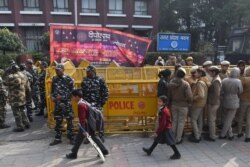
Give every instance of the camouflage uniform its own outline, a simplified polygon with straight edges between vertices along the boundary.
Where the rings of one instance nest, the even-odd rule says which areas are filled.
[[[5,107],[7,99],[7,93],[3,86],[3,81],[1,77],[0,78],[0,127],[4,125],[5,123],[6,111]]]
[[[9,94],[8,95],[9,99],[9,103],[13,112],[15,119],[16,125],[18,130],[23,130],[25,125],[26,128],[29,128],[30,124],[28,119],[25,113],[26,95],[25,93],[28,85],[27,84],[27,80],[25,76],[25,75],[18,71],[16,71],[8,76],[6,79],[6,83],[8,87]]]
[[[46,98],[45,93],[46,95],[45,84],[46,70],[47,69],[43,70],[39,73],[38,80],[39,85],[40,101],[40,110],[38,114],[36,115],[38,116],[40,115],[44,115],[44,108],[46,108]]]
[[[81,83],[81,87],[83,94],[83,99],[87,101],[92,105],[102,110],[102,108],[108,99],[109,93],[107,85],[104,79],[98,76],[93,76],[95,77],[85,77]]]
[[[29,72],[32,76],[33,78],[33,82],[31,86],[31,93],[32,97],[35,107],[35,109],[38,109],[39,107],[39,90],[37,82],[38,80],[38,72],[37,68],[33,66],[34,67],[30,69],[28,68],[26,69],[28,73]]]
[[[26,111],[29,121],[33,122],[31,121],[33,121],[32,114],[32,99],[31,94],[32,96],[31,91],[31,85],[33,85],[33,77],[28,71],[24,70],[22,71],[21,71],[26,77],[28,83],[27,83],[28,85],[26,91]]]
[[[96,70],[94,66],[88,66],[86,70],[88,74],[88,71],[91,71],[92,73],[90,76],[88,76],[84,78],[83,79],[81,83],[81,87],[83,95],[83,99],[90,103],[93,106],[101,110],[101,111],[104,109],[102,109],[104,105],[108,99],[109,93],[107,85],[104,79],[98,76],[96,76]],[[104,143],[104,139],[103,137],[104,133],[104,129],[103,129],[99,132],[99,136]],[[92,76],[91,76],[92,74],[94,75]]]
[[[56,122],[55,130],[56,132],[55,140],[61,140],[61,125],[63,121],[63,117],[65,117],[67,122],[67,136],[71,141],[73,138],[73,131],[72,133],[73,127],[72,121],[73,117],[73,113],[71,103],[71,91],[72,93],[74,87],[74,83],[73,79],[69,76],[68,75],[65,75],[61,76],[57,76],[53,77],[52,81],[51,96],[52,98],[56,98],[59,94],[62,98],[60,101],[56,101],[55,103],[54,118]]]

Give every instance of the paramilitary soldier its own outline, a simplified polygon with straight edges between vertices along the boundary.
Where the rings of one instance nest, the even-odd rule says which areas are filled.
[[[69,76],[64,74],[64,68],[63,64],[58,64],[55,69],[56,71],[57,76],[53,77],[52,81],[51,94],[52,101],[55,103],[54,118],[56,122],[55,129],[56,133],[54,141],[50,143],[50,147],[51,146],[61,143],[61,133],[62,135],[61,129],[61,125],[63,121],[64,116],[65,117],[67,122],[67,136],[70,141],[70,144],[73,144],[73,136],[72,129],[73,131],[73,126],[72,122],[73,114],[71,103],[71,91],[72,93],[74,87],[74,83],[73,79]]]
[[[43,116],[44,114],[44,110],[46,107],[46,103],[45,92],[46,94],[45,87],[45,81],[46,73],[46,69],[48,65],[44,60],[40,65],[41,71],[39,74],[38,79],[39,90],[40,96],[40,107],[39,112],[35,115],[38,116]]]
[[[30,86],[33,85],[33,76],[27,71],[26,70],[26,65],[24,64],[20,64],[20,66],[19,67],[21,72],[27,77],[28,81],[29,87],[26,87],[29,89],[26,89],[26,113],[28,118],[30,122],[33,122],[32,111],[32,103],[31,90]]]
[[[96,69],[95,67],[91,65],[92,66],[88,66],[86,70],[87,74],[87,77],[83,78],[83,79],[81,83],[81,87],[83,95],[83,99],[87,101],[92,105],[102,110],[102,108],[108,99],[109,95],[109,93],[107,85],[104,79],[96,75]]]
[[[0,75],[0,129],[9,128],[10,126],[6,124],[5,125],[6,111],[5,107],[7,100],[7,92],[3,86],[3,81]]]
[[[33,60],[29,59],[26,62],[26,69],[33,77],[33,82],[31,86],[31,93],[33,102],[35,107],[34,110],[37,111],[39,107],[39,90],[37,82],[38,80],[38,72],[37,68],[33,65]]]
[[[30,128],[30,124],[28,119],[25,113],[26,95],[25,93],[28,85],[26,84],[28,83],[27,80],[24,75],[20,71],[19,73],[19,68],[15,63],[11,68],[11,74],[7,76],[6,80],[6,84],[8,87],[8,93],[9,103],[13,112],[13,114],[15,118],[16,126],[18,126],[12,130],[15,132],[20,132],[24,131],[24,128]]]
[[[86,72],[87,73],[87,77],[83,78],[82,83],[81,81],[81,86],[83,97],[83,99],[87,101],[93,106],[101,110],[102,112],[102,109],[107,100],[108,100],[109,94],[108,88],[106,83],[104,79],[99,76],[96,75],[96,68],[93,66],[91,65],[87,67]],[[100,133],[99,131],[99,136],[104,142],[103,134],[104,136],[103,131],[104,131],[103,129]],[[85,143],[87,143],[86,141]]]

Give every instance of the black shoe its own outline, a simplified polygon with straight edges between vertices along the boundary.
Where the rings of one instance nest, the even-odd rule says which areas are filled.
[[[182,139],[178,142],[176,142],[177,145],[182,143],[183,141],[183,139]]]
[[[148,156],[150,156],[152,152],[147,148],[144,148],[143,146],[142,150],[146,153],[147,153]]]
[[[11,125],[3,124],[1,126],[0,124],[0,129],[3,129],[11,127],[9,126]]]
[[[29,129],[30,127],[30,125],[28,124],[24,126],[26,127],[24,128]]]
[[[76,144],[75,143],[75,142],[72,138],[69,143],[72,145]]]
[[[28,116],[28,118],[29,122],[33,122],[33,117],[32,116]]]
[[[69,159],[77,159],[77,154],[73,153],[68,153],[70,154],[66,154],[66,158]]]
[[[218,126],[217,124],[217,128],[221,130],[223,128],[223,124],[219,124]]]
[[[42,112],[38,112],[40,113],[36,113],[35,116],[44,116],[44,113]]]
[[[205,136],[207,137],[204,137],[204,140],[212,142],[215,142],[216,140],[209,137],[209,136]]]
[[[241,133],[236,136],[239,138],[243,137],[243,133]]]
[[[52,146],[62,143],[62,141],[60,140],[56,140],[56,139],[48,145]]]
[[[15,129],[14,127],[13,132],[23,132],[24,130],[24,128],[18,127],[16,128]]]
[[[234,138],[234,136],[231,136],[227,138],[230,140],[231,142]]]
[[[227,137],[226,136],[222,137],[224,136],[219,136],[219,139],[226,139]]]
[[[245,142],[250,142],[250,138],[245,138]]]
[[[195,143],[199,143],[201,139],[197,139],[193,137],[190,136],[188,139],[189,141]]]
[[[176,160],[181,158],[181,155],[179,154],[175,154],[177,153],[174,154],[171,156],[170,157],[171,160]]]

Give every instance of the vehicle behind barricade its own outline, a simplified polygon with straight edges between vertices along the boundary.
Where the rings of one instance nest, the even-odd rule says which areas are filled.
[[[113,67],[101,68],[97,68],[97,75],[103,77],[107,83],[110,95],[108,100],[104,107],[105,131],[107,133],[127,133],[150,132],[154,131],[155,127],[155,121],[157,113],[157,85],[159,80],[158,76],[158,72],[167,68],[174,72],[174,67],[159,67],[155,66],[137,67]],[[55,124],[53,115],[54,105],[50,97],[52,77],[56,75],[53,65],[47,68],[46,85],[46,94],[48,117],[48,124],[49,128],[54,128]],[[70,60],[64,64],[65,68],[65,73],[73,78],[75,82],[75,88],[80,88],[81,80],[87,75],[85,70],[89,63],[81,63],[77,69]],[[78,117],[77,112],[77,104],[72,101],[74,116],[74,129],[77,130]],[[187,117],[187,122],[185,128],[191,130],[190,122]],[[185,67],[186,68],[188,75],[191,67]],[[66,120],[62,128],[66,129]]]

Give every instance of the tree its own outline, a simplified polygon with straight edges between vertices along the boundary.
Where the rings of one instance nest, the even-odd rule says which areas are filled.
[[[18,35],[15,33],[10,32],[7,28],[2,28],[4,29],[0,29],[0,49],[1,51],[2,49],[4,56],[6,51],[21,51],[24,47],[22,42]]]
[[[50,39],[49,32],[45,32],[42,36],[41,40],[41,44],[44,50],[45,49],[47,51],[51,50],[50,49]]]
[[[199,41],[199,33],[201,32],[204,37],[204,41],[210,42],[214,39],[216,39],[216,43],[220,45],[226,45],[226,40],[229,35],[231,29],[237,27],[250,26],[250,1],[248,0],[161,0],[160,12],[160,29],[166,31],[180,32],[191,33],[192,35],[192,44],[193,50]]]

